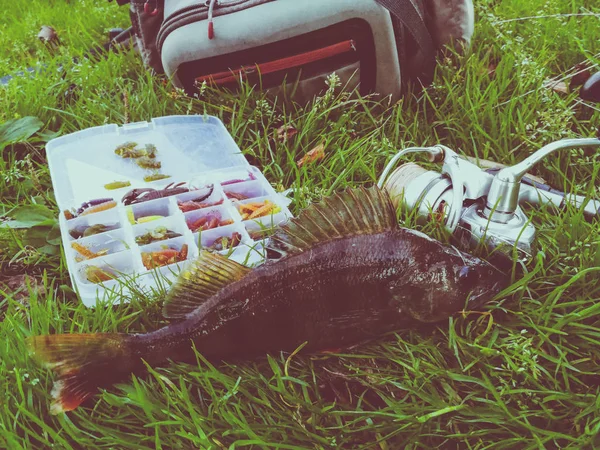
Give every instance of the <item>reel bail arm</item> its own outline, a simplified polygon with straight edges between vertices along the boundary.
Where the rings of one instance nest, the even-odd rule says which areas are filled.
[[[435,146],[431,147],[410,147],[403,150],[399,152],[389,161],[381,175],[378,181],[377,185],[379,188],[383,188],[384,184],[395,165],[396,165],[397,161],[407,154],[412,153],[428,153],[429,155],[430,162],[434,162],[439,160],[444,157],[444,150],[439,146]]]

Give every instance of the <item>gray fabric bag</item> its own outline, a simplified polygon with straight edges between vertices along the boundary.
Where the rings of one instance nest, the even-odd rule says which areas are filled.
[[[308,101],[326,88],[325,78],[335,71],[345,89],[359,88],[362,94],[375,93],[397,99],[409,82],[427,84],[432,80],[436,54],[442,47],[454,41],[469,45],[473,29],[473,0],[131,0],[130,10],[137,46],[145,63],[157,73],[164,73],[171,78],[174,85],[193,95],[198,87],[204,83],[235,89],[242,79],[279,94],[283,85],[286,96],[302,103]]]

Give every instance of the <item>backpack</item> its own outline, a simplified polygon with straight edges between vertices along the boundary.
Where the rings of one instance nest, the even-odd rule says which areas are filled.
[[[462,47],[469,44],[473,31],[473,5],[471,0],[130,0],[130,13],[136,44],[145,64],[157,73],[165,73],[175,86],[192,96],[203,83],[235,89],[241,81],[248,81],[264,90],[281,91],[299,103],[309,101],[326,88],[325,79],[334,72],[346,90],[358,89],[364,95],[376,93],[396,100],[410,83],[428,85],[433,77],[437,54],[445,45],[460,42]],[[128,0],[116,0],[123,5]]]

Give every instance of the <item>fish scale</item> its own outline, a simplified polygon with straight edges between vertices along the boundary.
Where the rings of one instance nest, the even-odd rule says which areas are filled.
[[[374,187],[345,191],[310,207],[275,233],[268,245],[269,254],[279,256],[254,269],[249,269],[217,254],[204,251],[190,269],[182,274],[165,299],[163,314],[174,321],[164,328],[145,334],[98,334],[44,336],[33,338],[30,343],[38,358],[52,366],[60,376],[55,386],[53,412],[71,410],[91,396],[98,387],[108,387],[116,381],[143,370],[144,362],[152,366],[168,364],[169,360],[194,361],[194,349],[210,360],[251,357],[271,352],[292,351],[304,344],[303,351],[320,351],[344,347],[372,339],[386,332],[412,326],[419,322],[434,322],[444,319],[466,307],[478,307],[494,296],[507,281],[504,276],[486,262],[413,231],[398,227],[395,211],[387,194]]]

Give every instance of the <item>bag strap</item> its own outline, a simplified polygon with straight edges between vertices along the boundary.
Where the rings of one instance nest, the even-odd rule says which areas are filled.
[[[425,23],[422,13],[416,4],[414,0],[374,0],[389,11],[391,15],[397,19],[409,32],[417,44],[421,52],[422,57],[420,70],[415,71],[415,73],[422,73],[429,77],[435,66],[435,49],[432,37]]]

